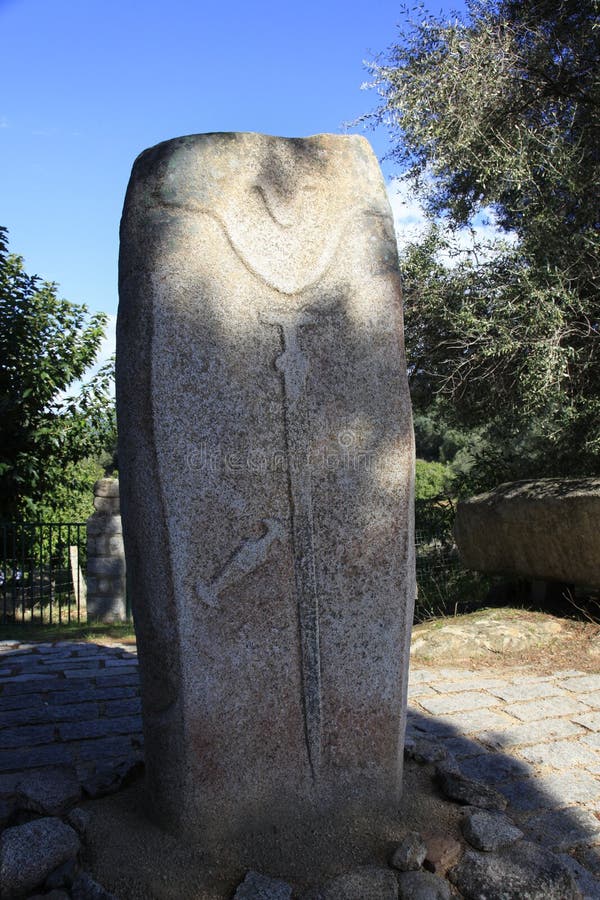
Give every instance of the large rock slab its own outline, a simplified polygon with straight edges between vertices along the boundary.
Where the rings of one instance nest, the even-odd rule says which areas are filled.
[[[600,583],[600,539],[597,524],[600,517],[600,479],[596,478],[576,479],[545,479],[507,483],[489,492],[459,502],[454,529],[461,560],[466,567],[487,573],[519,576],[536,580],[552,580],[598,587]]]
[[[409,636],[415,590],[412,515],[413,441],[404,352],[396,245],[384,183],[369,145],[363,138],[322,135],[305,139],[283,139],[254,134],[214,134],[178,138],[144,152],[134,166],[122,219],[117,363],[120,487],[127,570],[137,632],[142,686],[147,777],[153,813],[166,828],[203,841],[267,848],[244,856],[251,868],[286,871],[280,849],[289,845],[291,862],[310,858],[307,842],[325,856],[346,828],[353,829],[365,854],[376,823],[391,815],[400,794]]]

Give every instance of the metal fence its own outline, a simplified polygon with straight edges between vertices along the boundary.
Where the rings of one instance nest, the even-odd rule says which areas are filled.
[[[85,622],[87,618],[85,578],[86,552],[86,523],[0,523],[0,624],[61,624]]]
[[[85,623],[87,619],[86,588],[86,523],[11,523],[0,525],[0,624],[54,624]],[[419,592],[416,613],[416,621],[437,614],[444,614],[468,605],[478,591],[477,576],[464,570],[460,563],[452,533],[454,510],[444,503],[416,502],[416,563]],[[131,615],[128,603],[127,614]]]

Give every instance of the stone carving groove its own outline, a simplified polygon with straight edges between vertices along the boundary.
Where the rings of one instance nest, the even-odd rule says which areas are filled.
[[[305,389],[309,363],[299,344],[299,331],[302,326],[315,325],[315,319],[310,314],[287,309],[278,309],[262,316],[262,321],[279,329],[284,351],[275,359],[275,367],[282,377],[284,404],[284,425],[288,471],[288,483],[300,640],[304,716],[308,755],[313,777],[317,775],[321,756],[321,673],[319,635],[319,609],[315,554],[311,480],[309,461],[310,431],[308,408]]]
[[[219,605],[218,597],[222,591],[234,585],[237,581],[256,569],[260,565],[266,561],[270,546],[276,540],[285,540],[285,531],[277,520],[270,518],[264,518],[262,523],[266,529],[265,533],[258,539],[249,539],[241,543],[227,563],[221,569],[215,577],[209,582],[198,579],[196,589],[200,600],[210,607],[218,609]]]

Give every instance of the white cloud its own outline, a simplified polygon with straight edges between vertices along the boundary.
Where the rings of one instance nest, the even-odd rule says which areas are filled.
[[[491,209],[485,209],[475,217],[473,226],[453,232],[446,230],[446,236],[451,244],[450,250],[440,253],[440,261],[450,267],[456,264],[467,255],[473,254],[475,245],[479,245],[478,258],[482,260],[492,255],[491,242],[500,237],[507,243],[513,243],[516,239],[514,234],[501,232],[496,223],[495,215]],[[428,222],[423,208],[407,183],[400,180],[393,180],[386,185],[393,215],[399,252],[401,253],[408,244],[416,241],[427,232]]]
[[[0,116],[0,129],[5,129],[10,127],[9,124],[8,118],[5,116]]]

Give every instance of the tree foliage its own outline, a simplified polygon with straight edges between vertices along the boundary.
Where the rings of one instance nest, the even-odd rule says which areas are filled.
[[[114,436],[114,408],[110,398],[111,364],[104,366],[91,381],[82,386],[78,394],[68,397],[65,392],[81,379],[95,359],[103,337],[106,317],[102,312],[89,317],[86,307],[58,298],[56,285],[26,274],[21,257],[8,253],[6,229],[0,228],[0,426],[2,438],[0,445],[0,519],[11,519],[39,514],[41,510],[55,507],[53,500],[63,478],[78,479],[77,464],[104,449]]]
[[[434,222],[444,220],[451,232],[434,224],[425,238],[409,247],[403,261],[406,298],[406,332],[415,405],[425,411],[436,393],[437,409],[448,423],[475,430],[479,444],[474,460],[483,484],[518,475],[597,471],[600,455],[600,36],[598,0],[523,0],[471,0],[466,18],[446,22],[422,12],[403,26],[398,40],[371,69],[382,100],[373,117],[390,125],[394,139],[393,155],[414,185]],[[452,230],[470,224],[482,210],[491,210],[498,225],[511,239],[447,263]]]

